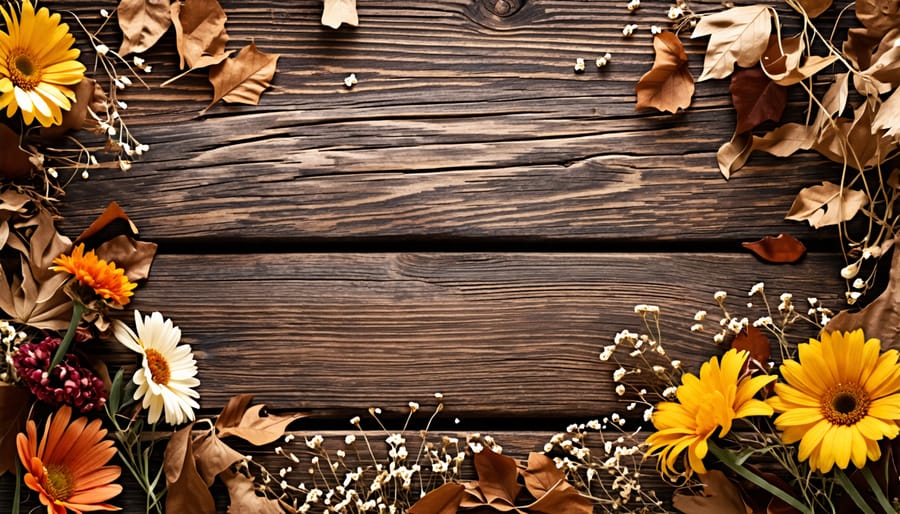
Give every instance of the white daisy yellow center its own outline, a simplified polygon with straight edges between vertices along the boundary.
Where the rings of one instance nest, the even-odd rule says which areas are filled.
[[[823,417],[834,425],[853,425],[867,416],[871,400],[869,395],[861,385],[856,383],[843,384],[839,383],[828,389],[823,396],[822,411]]]

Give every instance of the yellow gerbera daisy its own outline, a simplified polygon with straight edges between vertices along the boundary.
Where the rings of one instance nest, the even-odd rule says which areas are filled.
[[[835,465],[844,470],[851,463],[862,468],[868,459],[876,460],[881,456],[877,440],[897,437],[900,418],[900,355],[895,349],[882,353],[879,339],[865,339],[862,329],[851,332],[822,332],[821,339],[798,345],[799,361],[787,360],[779,369],[786,383],[775,384],[775,395],[767,401],[780,414],[775,420],[776,427],[783,431],[782,442],[789,444],[800,441],[798,457],[801,461],[808,459],[811,469],[827,472]]]
[[[45,127],[62,123],[62,110],[69,110],[76,94],[67,86],[79,83],[84,78],[85,66],[77,60],[80,54],[79,50],[71,47],[75,40],[66,24],[60,22],[61,16],[57,13],[51,14],[47,8],[42,8],[36,12],[30,0],[23,0],[19,18],[11,8],[9,13],[0,5],[0,12],[5,20],[8,33],[0,32],[0,108],[6,107],[6,117],[12,117],[17,109],[21,111],[26,125],[36,120]]]
[[[679,402],[663,402],[657,405],[652,417],[652,421],[657,430],[646,440],[650,446],[648,456],[658,452],[658,468],[668,476],[680,475],[675,469],[676,460],[684,450],[688,451],[686,459],[686,474],[707,472],[702,460],[709,450],[707,441],[720,426],[719,437],[726,435],[730,430],[734,419],[752,416],[770,416],[774,410],[762,400],[753,399],[757,392],[777,378],[769,375],[739,377],[749,352],[731,349],[722,356],[721,365],[715,356],[701,366],[699,377],[689,373],[683,374],[682,385],[677,388],[676,395]]]
[[[136,284],[129,281],[121,268],[117,268],[114,263],[99,259],[93,250],[85,253],[83,242],[74,248],[70,256],[61,255],[52,261],[56,266],[50,267],[51,270],[70,273],[83,285],[90,288],[99,296],[107,300],[111,300],[120,305],[125,305],[129,302]]]

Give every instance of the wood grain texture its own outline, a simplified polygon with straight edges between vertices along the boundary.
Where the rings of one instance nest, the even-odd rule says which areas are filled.
[[[620,329],[639,330],[642,326],[632,307],[638,302],[661,306],[669,352],[692,366],[716,352],[711,339],[718,326],[712,294],[721,288],[730,289],[734,316],[746,310],[747,290],[758,281],[765,281],[774,305],[782,292],[793,292],[805,312],[805,298],[812,295],[837,308],[840,282],[836,255],[809,255],[797,266],[767,266],[748,254],[510,254],[495,253],[427,254],[323,254],[213,255],[161,255],[153,267],[151,280],[137,292],[134,307],[146,312],[160,310],[182,328],[184,341],[191,344],[200,362],[202,408],[217,412],[233,394],[249,393],[276,409],[306,409],[342,423],[360,410],[374,405],[390,410],[443,393],[449,411],[463,420],[492,419],[498,428],[511,428],[516,418],[569,419],[602,415],[617,401],[611,382],[612,362],[599,362],[598,355]],[[699,308],[712,312],[707,332],[691,334],[692,317]],[[131,355],[120,353],[113,363],[133,362]]]
[[[155,69],[147,79],[153,90],[132,87],[122,93],[133,132],[152,149],[129,173],[109,172],[70,187],[63,209],[67,227],[83,227],[113,197],[127,209],[148,238],[163,242],[204,239],[294,243],[328,240],[464,239],[530,241],[672,241],[747,240],[787,231],[806,239],[830,238],[832,234],[782,220],[797,192],[837,167],[810,153],[783,161],[757,156],[729,183],[716,169],[715,152],[731,136],[734,120],[726,80],[701,83],[692,109],[674,116],[634,111],[634,84],[653,62],[649,24],[666,24],[664,7],[648,6],[633,14],[612,0],[499,2],[477,0],[360,2],[361,27],[334,31],[319,25],[319,0],[224,2],[232,49],[254,41],[261,50],[281,54],[278,74],[258,106],[220,104],[201,116],[212,91],[202,72],[195,72],[163,90],[156,86],[177,73],[172,33],[145,56]],[[700,66],[705,41],[685,39],[695,71]],[[73,0],[65,4],[88,19],[96,17],[93,1]],[[609,66],[597,71],[591,61],[608,50],[614,56]],[[621,36],[624,23],[639,23],[642,29],[630,39]],[[571,67],[578,56],[590,63],[585,74],[575,74]],[[351,72],[361,81],[350,91],[341,82]],[[803,116],[803,104],[794,103],[795,115]]]

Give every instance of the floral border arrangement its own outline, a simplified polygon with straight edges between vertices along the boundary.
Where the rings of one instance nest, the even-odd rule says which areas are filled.
[[[175,324],[160,313],[133,312],[133,327],[119,319],[149,271],[156,252],[115,202],[74,241],[55,230],[55,207],[68,183],[101,168],[126,170],[150,147],[139,142],[123,120],[128,108],[117,92],[140,83],[152,66],[143,57],[173,26],[182,74],[206,70],[213,88],[211,107],[219,101],[256,104],[274,76],[278,58],[249,44],[233,56],[225,26],[227,17],[217,0],[172,2],[121,0],[114,14],[103,10],[92,32],[72,13],[72,26],[58,13],[22,0],[0,9],[5,24],[0,39],[0,171],[6,182],[0,193],[0,307],[6,319],[0,323],[0,474],[16,474],[13,513],[26,501],[39,502],[52,514],[115,509],[123,470],[142,488],[146,512],[212,513],[216,510],[209,488],[217,480],[227,488],[231,513],[361,512],[427,514],[494,511],[527,513],[666,512],[669,495],[675,508],[689,514],[767,512],[900,512],[900,310],[900,253],[894,252],[888,289],[861,310],[836,313],[811,297],[803,308],[786,292],[774,308],[762,282],[749,291],[763,313],[733,316],[724,290],[713,295],[718,311],[709,357],[695,375],[665,351],[659,307],[637,305],[643,333],[621,331],[599,357],[617,364],[611,380],[626,412],[570,426],[522,461],[505,456],[501,445],[489,435],[436,434],[429,428],[444,408],[440,393],[423,429],[412,430],[424,408],[411,401],[407,420],[398,431],[386,428],[376,407],[368,410],[377,430],[366,429],[360,416],[349,421],[357,430],[336,441],[318,435],[299,441],[286,429],[304,414],[272,415],[246,395],[234,397],[216,417],[198,420],[197,363]],[[734,136],[718,151],[718,167],[728,179],[756,150],[783,157],[811,149],[842,165],[841,180],[803,188],[786,217],[817,227],[836,227],[846,256],[847,302],[854,304],[874,287],[877,261],[894,246],[900,170],[892,169],[900,142],[900,5],[895,0],[858,0],[841,11],[829,34],[813,20],[832,9],[831,0],[784,0],[801,22],[800,33],[785,37],[778,5],[746,5],[703,14],[679,0],[665,12],[672,31],[653,26],[655,63],[636,85],[637,108],[672,112],[689,107],[696,86],[680,36],[710,37],[699,80],[730,78],[737,121]],[[744,245],[769,262],[795,262],[806,252],[800,241],[784,234]],[[110,374],[95,354],[103,344],[118,344],[136,353],[139,364]],[[354,0],[324,0],[323,25],[359,24]],[[781,123],[790,87],[808,97],[806,120]],[[273,459],[261,463],[235,449],[236,439],[255,447],[275,445]],[[79,27],[95,60],[89,73],[71,27]],[[114,17],[121,32],[122,45],[114,51],[102,41]],[[709,313],[698,310],[691,331],[709,331]],[[846,30],[842,16],[852,7],[859,25]],[[477,479],[464,480],[464,466],[472,466]],[[629,38],[640,25],[628,23],[622,35]],[[627,11],[640,12],[640,0],[629,0]],[[614,57],[608,53],[596,60],[600,69]],[[666,481],[673,484],[672,494],[657,493]],[[645,471],[647,460],[656,462],[656,473]],[[358,82],[353,74],[344,81],[349,89]],[[806,343],[798,334],[817,331]],[[384,441],[369,440],[380,429]],[[632,425],[652,423],[655,431]]]

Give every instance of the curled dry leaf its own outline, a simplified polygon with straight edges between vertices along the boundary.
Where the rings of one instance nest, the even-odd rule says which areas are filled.
[[[879,38],[890,30],[894,28],[900,27],[900,6],[896,0],[856,0],[855,5],[856,16],[863,26],[871,30],[873,35]]]
[[[321,21],[323,25],[336,29],[343,23],[355,26],[359,25],[358,16],[356,6],[356,0],[324,0],[324,6]]]
[[[28,410],[31,403],[31,397],[28,389],[0,383],[0,411],[5,414],[0,418],[0,477],[8,472],[15,474],[18,460],[16,445],[16,437],[19,432],[24,432]]]
[[[261,410],[266,406],[260,405],[247,407],[252,396],[242,395],[231,400],[217,420],[216,425],[219,437],[236,436],[258,446],[271,443],[282,437],[290,423],[307,415],[303,413],[282,416],[271,414],[260,416]],[[240,418],[236,416],[240,411]]]
[[[222,441],[215,435],[214,430],[210,429],[194,440],[192,449],[197,471],[208,487],[212,485],[216,476],[227,470],[234,464],[244,459],[242,454],[234,450]]]
[[[795,123],[787,123],[761,136],[753,136],[752,149],[766,152],[777,157],[786,157],[791,155],[799,150],[808,150],[815,144],[816,136],[816,132],[814,128],[807,125]]]
[[[132,53],[141,53],[152,47],[163,35],[168,29],[172,22],[170,0],[120,0],[117,10],[118,22],[123,35],[123,40],[118,52],[122,56]]]
[[[873,137],[874,130],[872,125],[878,109],[871,102],[862,102],[854,112],[854,119],[838,118],[832,123],[825,123],[820,132],[819,138],[813,148],[824,156],[836,162],[849,165],[858,170],[863,170],[883,162],[897,150],[898,142],[880,133]]]
[[[649,108],[675,113],[679,108],[685,109],[690,105],[694,90],[694,83],[693,78],[689,71],[687,55],[679,38],[667,30],[654,37],[655,60],[652,68],[642,76],[636,86],[637,100],[636,109]]]
[[[75,245],[101,233],[117,220],[121,220],[125,222],[132,235],[137,235],[139,231],[136,226],[127,215],[117,202],[112,201],[100,216],[92,222],[90,226],[79,235],[74,242]]]
[[[456,514],[465,491],[465,486],[455,483],[447,483],[433,490],[427,494],[408,510],[408,514]]]
[[[807,15],[811,18],[816,18],[827,10],[832,4],[834,0],[798,0],[798,2],[803,8]]]
[[[856,312],[842,311],[832,318],[826,326],[824,330],[833,331],[837,330],[850,331],[862,328],[866,336],[882,340],[882,348],[892,348],[900,350],[900,294],[900,252],[897,247],[899,241],[895,238],[889,281],[885,291],[864,308]]]
[[[746,514],[750,512],[741,497],[739,489],[719,470],[711,470],[707,474],[699,475],[704,485],[704,495],[674,494],[673,499],[673,505],[680,511],[686,514]]]
[[[194,424],[192,423],[172,434],[164,453],[163,468],[165,473],[167,486],[166,503],[166,512],[185,514],[215,514],[216,510],[212,495],[209,491],[205,482],[197,470],[194,455],[192,439],[192,431]]]
[[[802,258],[806,251],[806,247],[799,241],[795,238],[786,234],[779,234],[777,237],[767,236],[758,241],[752,242],[745,242],[741,245],[748,249],[767,262],[778,263],[792,263],[796,262]]]
[[[900,89],[898,89],[882,104],[872,122],[872,128],[875,130],[883,130],[884,134],[895,139],[900,139]]]
[[[0,124],[0,177],[8,179],[15,179],[27,176],[31,173],[33,167],[30,159],[30,154],[22,149],[20,145],[19,135],[6,125]]]
[[[227,16],[217,0],[186,0],[183,4],[177,0],[171,6],[171,18],[176,34],[176,45],[180,58],[180,69],[187,67],[193,69],[201,68],[220,63],[227,58],[230,53],[225,51],[228,38],[225,27]]]
[[[702,81],[712,78],[724,78],[731,74],[735,64],[747,68],[754,66],[760,59],[768,46],[771,29],[771,17],[770,8],[761,4],[739,7],[734,7],[722,12],[702,17],[691,38],[711,36],[705,57],[703,71],[697,81]]]
[[[226,470],[219,475],[228,490],[230,501],[227,514],[282,514],[284,511],[277,500],[270,499],[256,494],[255,485],[253,479],[241,473],[235,473],[230,470]]]
[[[591,501],[583,496],[567,481],[564,473],[558,468],[553,460],[542,453],[532,452],[528,456],[527,466],[524,470],[520,468],[520,473],[530,494],[536,498],[535,502],[528,506],[528,512],[553,514],[563,512],[570,514],[593,514],[593,505]]]
[[[736,133],[743,133],[749,131],[766,121],[780,121],[786,105],[787,97],[787,88],[777,84],[764,73],[760,66],[750,68],[741,68],[734,72],[730,86],[730,90],[737,117]]]
[[[748,134],[734,134],[731,140],[723,144],[717,152],[717,161],[719,168],[725,179],[729,179],[732,173],[744,166],[752,151],[752,137]]]
[[[522,488],[518,483],[518,468],[515,460],[510,457],[498,454],[489,449],[485,449],[481,452],[476,454],[473,459],[478,478],[477,489],[483,500],[468,490],[469,496],[464,498],[461,503],[461,507],[496,506],[514,506],[517,498]]]
[[[207,109],[220,100],[231,103],[258,104],[260,97],[264,90],[270,86],[270,82],[274,76],[279,55],[260,52],[252,42],[246,47],[233,59],[229,58],[211,69],[209,79],[214,87],[214,98]]]
[[[838,224],[852,219],[862,207],[868,203],[868,198],[863,191],[853,190],[841,187],[831,182],[823,181],[821,185],[813,186],[802,189],[795,199],[786,219],[797,221],[806,221],[814,228]]]
[[[150,269],[158,247],[157,243],[138,241],[126,235],[120,235],[96,247],[97,256],[109,262],[115,262],[117,266],[123,269],[128,279],[133,282],[148,278]]]

